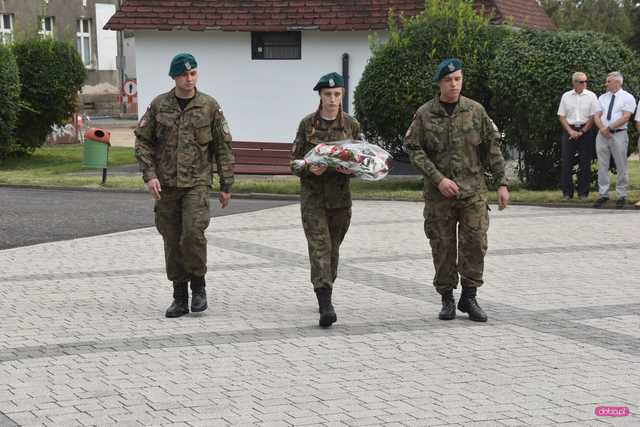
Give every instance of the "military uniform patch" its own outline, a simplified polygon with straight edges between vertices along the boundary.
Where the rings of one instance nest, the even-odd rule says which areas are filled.
[[[334,79],[329,79],[329,85],[330,87],[334,87],[335,86],[335,82]]]
[[[142,128],[145,127],[148,122],[148,118],[147,117],[149,113],[150,108],[148,106],[147,110],[140,120],[138,124],[138,127]]]
[[[453,72],[455,69],[455,67],[453,63],[449,63],[448,66],[449,71]]]
[[[191,66],[190,62],[186,61],[188,62],[185,62],[184,66],[186,70],[191,70],[192,66]]]

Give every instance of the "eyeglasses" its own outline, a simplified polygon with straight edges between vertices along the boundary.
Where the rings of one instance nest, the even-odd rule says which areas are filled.
[[[579,80],[575,81],[575,83],[584,84],[588,82],[587,80]]]

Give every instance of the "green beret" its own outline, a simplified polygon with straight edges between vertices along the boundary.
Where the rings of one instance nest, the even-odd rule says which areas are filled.
[[[319,91],[323,88],[327,88],[344,87],[344,80],[342,76],[338,73],[332,72],[321,77],[320,79],[313,89],[315,91]]]
[[[169,76],[173,78],[193,69],[197,68],[197,62],[191,54],[185,53],[178,54],[172,59],[169,72]]]
[[[441,62],[437,67],[433,77],[434,82],[438,82],[444,77],[449,74],[462,69],[462,63],[459,59],[453,58],[449,58]]]

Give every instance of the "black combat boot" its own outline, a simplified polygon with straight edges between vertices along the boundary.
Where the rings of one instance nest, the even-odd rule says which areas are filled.
[[[332,288],[327,288],[329,292],[329,300],[331,301],[332,292]],[[322,310],[320,306],[319,307],[318,311],[321,315],[322,311]]]
[[[449,290],[442,293],[442,308],[439,314],[439,320],[451,320],[455,319],[456,315],[456,310],[455,301],[453,293],[453,290]]]
[[[188,302],[188,288],[186,282],[174,282],[173,285],[174,290],[173,293],[174,300],[170,306],[166,311],[166,318],[174,318],[182,316],[189,313]]]
[[[319,320],[319,325],[322,327],[327,327],[331,326],[335,321],[336,323],[337,317],[334,308],[331,302],[332,289],[328,288],[319,288],[315,290],[318,301],[320,317]]]
[[[191,280],[192,300],[191,305],[191,312],[201,312],[206,310],[208,306],[205,287],[206,287],[205,277],[193,277]]]
[[[486,314],[478,304],[476,300],[477,288],[473,287],[463,287],[460,299],[458,305],[458,309],[463,312],[468,314],[470,320],[480,322],[486,322],[488,318]]]

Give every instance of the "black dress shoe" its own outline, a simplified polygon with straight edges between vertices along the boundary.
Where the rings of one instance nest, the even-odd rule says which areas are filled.
[[[207,298],[205,289],[206,285],[205,278],[203,277],[194,277],[191,281],[192,296],[191,309],[192,312],[202,312],[207,310],[208,306]]]
[[[448,291],[442,294],[442,308],[438,316],[440,320],[451,320],[455,319],[456,315],[456,311],[455,300],[453,295],[453,291]]]
[[[600,208],[609,200],[608,197],[600,197],[594,202],[593,207],[594,208]]]
[[[174,299],[172,303],[166,311],[165,316],[168,318],[175,318],[180,317],[189,313],[188,300],[188,292],[187,283],[176,282],[172,285],[174,289],[173,294]]]
[[[616,208],[619,209],[624,208],[626,201],[625,197],[621,197],[616,200]]]

